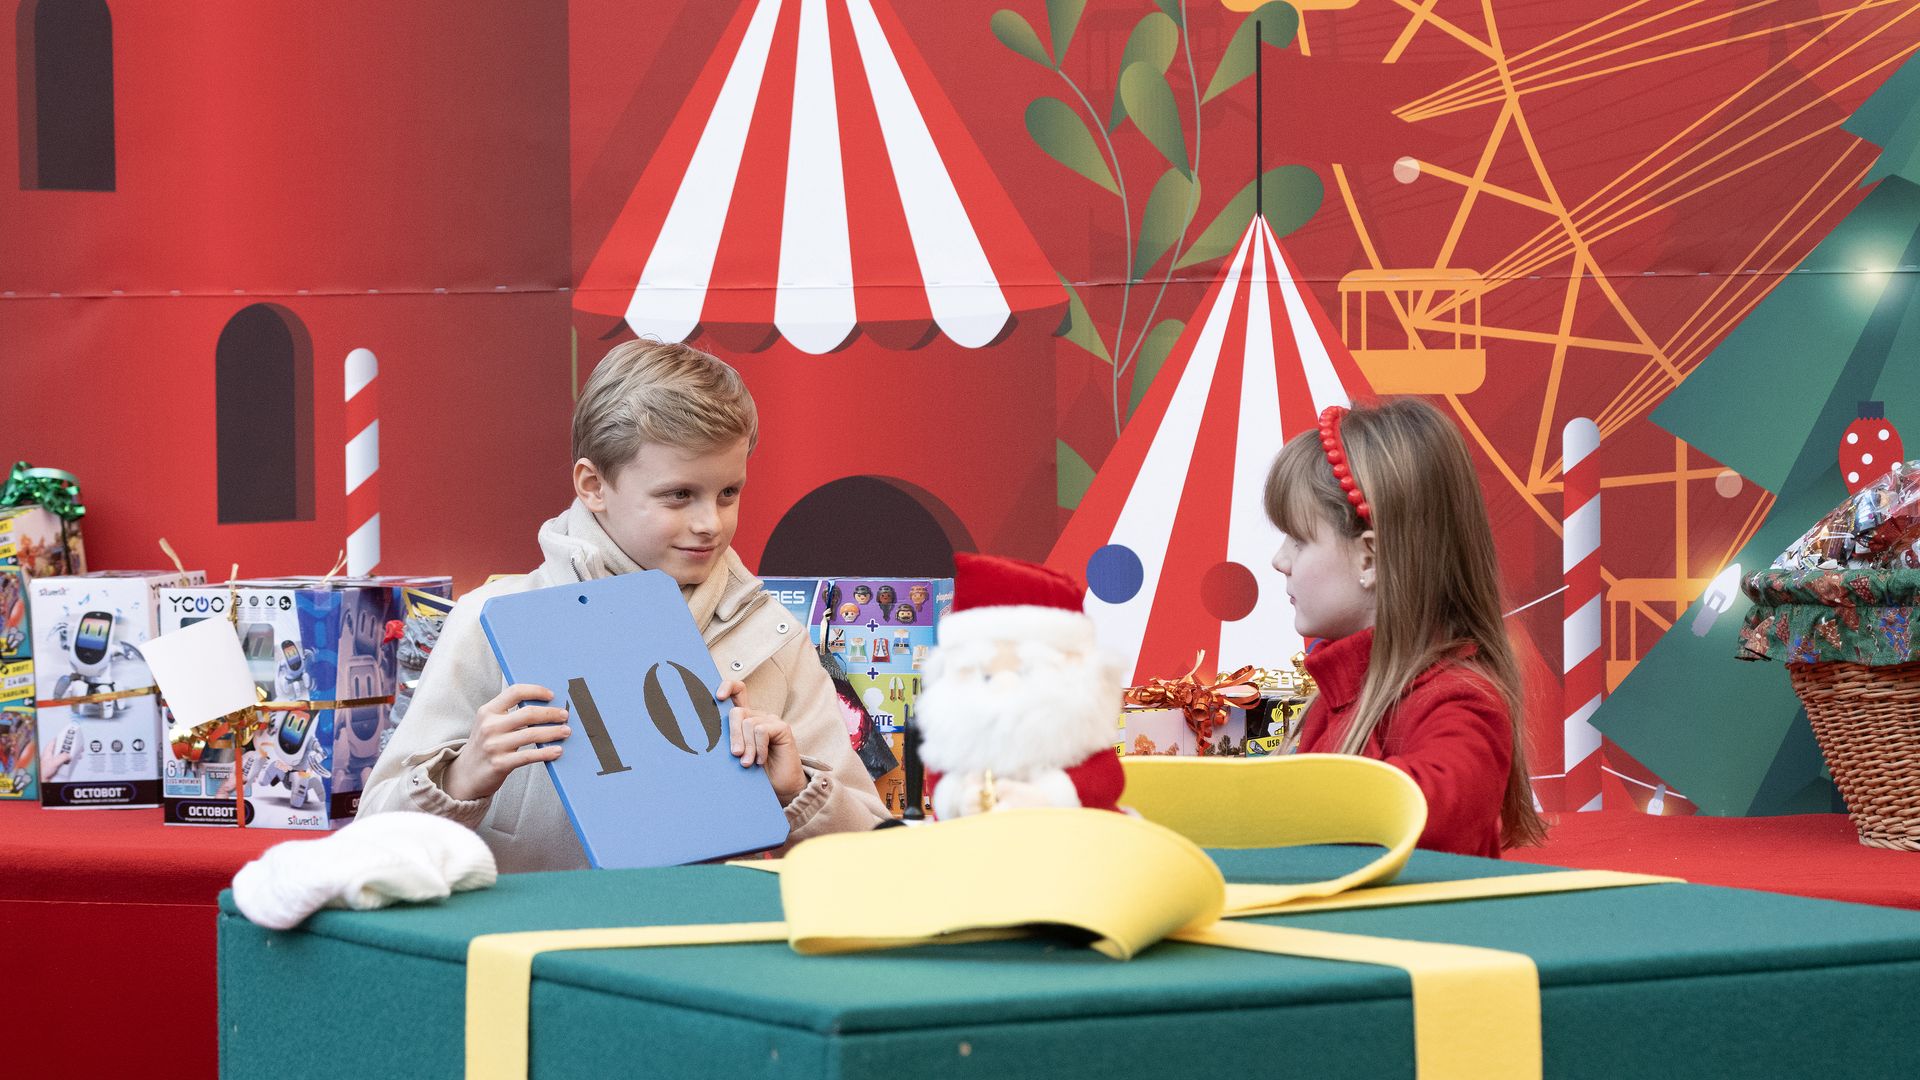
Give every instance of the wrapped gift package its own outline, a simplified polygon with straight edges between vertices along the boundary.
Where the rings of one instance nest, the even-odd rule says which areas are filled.
[[[137,649],[158,631],[158,594],[166,588],[195,585],[204,580],[202,572],[116,571],[76,576],[38,577],[28,583],[30,616],[36,640],[34,662],[42,805],[57,808],[159,806],[163,733],[160,704],[151,674]]]
[[[452,587],[448,578],[308,578],[292,577],[162,591],[160,603],[162,634],[207,619],[232,619],[259,693],[268,701],[268,721],[236,756],[233,748],[213,746],[197,754],[168,742],[162,802],[168,824],[231,826],[244,803],[249,825],[293,829],[331,829],[353,819],[366,778],[389,734],[397,677],[397,648],[403,633],[408,589],[445,597]]]
[[[948,1076],[1063,1078],[1259,1077],[1374,1078],[1415,1076],[1409,976],[1400,969],[1161,942],[1123,963],[1061,938],[1038,937],[835,956],[802,956],[783,943],[545,953],[532,961],[528,1076],[767,1077],[882,1078]],[[1526,954],[1538,966],[1544,1075],[1554,1078],[1920,1076],[1920,1043],[1907,1035],[1920,976],[1920,913],[1676,883],[1587,891],[1274,916],[1251,921],[1380,937],[1482,946]],[[225,896],[219,923],[220,1057],[227,1080],[279,1080],[285,1071],[286,1019],[271,1007],[297,970],[303,994],[355,1003],[355,1059],[420,1078],[462,1076],[468,942],[479,934],[568,928],[780,920],[780,880],[744,866],[508,875],[493,888],[430,905],[366,912],[322,911],[296,931],[267,931],[244,920]],[[1373,848],[1313,847],[1213,853],[1228,881],[1277,883],[1328,878],[1369,859]],[[1417,851],[1395,884],[1539,872],[1543,868]]]
[[[1207,756],[1239,756],[1243,754],[1247,736],[1249,709],[1228,705],[1226,723],[1213,729],[1211,738],[1204,746],[1183,710],[1176,708],[1154,708],[1130,706],[1122,709],[1121,753],[1143,755]]]
[[[1887,473],[1848,497],[1777,558],[1771,568],[1831,570],[1877,568],[1920,569],[1920,462],[1893,462]]]

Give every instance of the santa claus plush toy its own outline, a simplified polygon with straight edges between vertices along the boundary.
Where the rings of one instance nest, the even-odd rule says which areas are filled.
[[[957,553],[953,612],[943,618],[915,713],[936,818],[951,819],[986,810],[1033,806],[1117,808],[1125,779],[1115,748],[1122,687],[1122,672],[1097,651],[1093,621],[1081,610],[1083,587],[1064,574],[1042,566],[1004,558]]]

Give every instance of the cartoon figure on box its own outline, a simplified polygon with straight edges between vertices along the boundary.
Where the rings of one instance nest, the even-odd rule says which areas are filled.
[[[912,605],[917,609],[925,604],[929,598],[929,587],[924,584],[914,584],[909,587],[909,599]]]
[[[275,681],[275,697],[281,701],[309,701],[313,695],[311,664],[316,652],[310,648],[303,649],[296,641],[283,639],[280,645],[280,656]]]
[[[860,609],[858,605],[853,603],[846,603],[841,606],[839,610],[839,614],[841,621],[850,623],[855,621],[859,618]]]
[[[381,710],[378,706],[343,709],[335,712],[336,737],[333,756],[334,772],[347,780],[346,788],[360,791],[378,758],[387,731],[383,731]],[[376,696],[379,689],[379,672],[376,658],[369,656],[352,656],[347,659],[341,681],[343,699],[354,700]]]
[[[912,624],[916,622],[917,616],[914,608],[909,604],[903,604],[897,605],[896,616],[897,621],[904,624]]]
[[[26,791],[31,781],[37,745],[32,712],[28,711],[18,712],[0,712],[0,771],[8,775],[11,785],[9,790],[15,794]]]
[[[319,781],[332,775],[322,764],[324,756],[316,737],[317,726],[313,712],[306,710],[291,710],[278,713],[276,719],[256,732],[252,749],[246,753],[237,772],[248,796],[260,797],[269,786],[280,785],[286,787],[288,804],[292,809],[300,810],[320,801]],[[234,790],[234,779],[231,775],[219,794],[230,797]]]
[[[892,585],[883,585],[878,590],[876,597],[878,603],[884,612],[896,605],[896,591]]]
[[[115,661],[138,659],[132,646],[115,638],[116,619],[112,612],[95,610],[83,613],[76,628],[63,621],[54,629],[61,649],[66,652],[71,672],[60,677],[55,686],[54,698],[85,697],[115,692],[111,666]],[[84,702],[73,706],[72,714],[76,717],[110,718],[130,708],[130,699]]]
[[[872,601],[873,593],[869,586],[863,584],[855,586],[853,593],[853,599],[855,604],[863,606]]]
[[[26,610],[22,576],[18,573],[0,570],[0,655],[16,655],[23,651],[26,643]]]

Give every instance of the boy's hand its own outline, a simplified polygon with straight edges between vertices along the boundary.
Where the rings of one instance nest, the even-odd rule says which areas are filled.
[[[733,700],[739,703],[730,712],[730,749],[744,768],[758,763],[764,768],[782,806],[788,805],[807,786],[800,751],[790,726],[777,715],[759,712],[738,699],[746,686],[738,680],[728,680],[721,685],[715,696],[721,701]]]
[[[518,707],[524,702],[553,701],[556,695],[543,687],[515,683],[479,709],[469,738],[447,768],[442,784],[448,795],[463,801],[492,796],[514,770],[525,765],[556,760],[563,750],[559,744],[571,735],[567,710],[545,705]]]

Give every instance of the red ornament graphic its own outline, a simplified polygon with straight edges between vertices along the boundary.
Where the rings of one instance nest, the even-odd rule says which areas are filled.
[[[1838,459],[1843,480],[1849,493],[1857,493],[1886,473],[1893,463],[1905,459],[1900,435],[1884,417],[1884,404],[1880,401],[1864,401],[1859,404],[1857,418],[1846,428],[1838,448]]]

